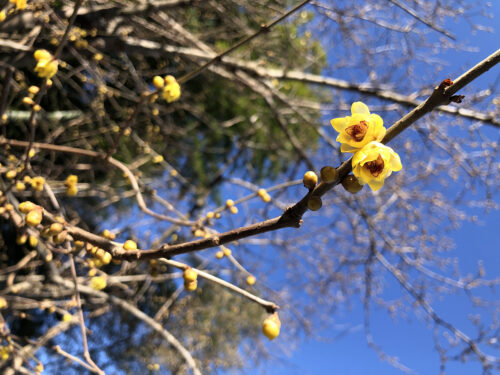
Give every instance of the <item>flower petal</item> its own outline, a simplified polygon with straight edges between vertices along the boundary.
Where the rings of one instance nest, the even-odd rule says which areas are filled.
[[[376,191],[380,189],[384,184],[384,179],[380,180],[372,180],[368,182],[368,184],[373,191]]]
[[[355,113],[359,114],[363,114],[370,115],[369,109],[364,103],[360,102],[354,102],[351,107],[351,111],[354,116]]]
[[[343,131],[346,126],[347,122],[345,117],[343,118],[335,118],[331,120],[331,124],[336,131],[339,132],[339,133]]]

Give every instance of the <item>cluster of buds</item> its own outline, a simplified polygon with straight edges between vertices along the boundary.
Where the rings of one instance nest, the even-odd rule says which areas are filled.
[[[28,89],[28,96],[25,96],[22,101],[25,105],[30,106],[31,106],[34,112],[38,112],[42,109],[40,105],[35,103],[33,99],[34,97],[40,90],[38,86],[30,86]]]
[[[197,272],[192,269],[191,267],[187,267],[184,271],[183,273],[184,285],[185,289],[189,291],[193,291],[197,289]]]
[[[163,99],[170,103],[174,101],[178,100],[181,95],[181,89],[179,83],[176,81],[175,77],[171,75],[168,75],[163,78],[159,76],[155,76],[153,79],[153,85],[157,90],[162,90],[161,95]]]
[[[236,214],[238,213],[238,209],[235,205],[234,201],[231,199],[227,199],[226,202],[226,206],[232,214]]]
[[[270,202],[271,201],[271,197],[265,189],[261,188],[262,189],[259,189],[257,193],[260,198],[266,203]]]
[[[19,211],[26,214],[25,221],[27,225],[34,227],[38,226],[42,222],[43,218],[43,208],[37,205],[30,201],[26,201],[19,204]]]
[[[51,53],[43,49],[39,49],[34,52],[34,56],[37,61],[37,65],[36,65],[34,70],[40,78],[45,78],[49,79],[53,77],[57,73],[59,64],[57,59],[54,58]]]
[[[66,195],[71,197],[77,195],[78,191],[77,185],[78,181],[78,177],[75,175],[69,175],[66,179],[64,183],[66,187]]]
[[[96,267],[98,267],[102,265],[106,265],[110,263],[112,259],[112,255],[108,252],[101,248],[94,246],[89,245],[86,250],[95,257],[92,261],[92,265]]]

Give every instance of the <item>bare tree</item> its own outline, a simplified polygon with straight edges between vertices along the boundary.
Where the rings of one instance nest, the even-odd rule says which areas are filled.
[[[488,14],[487,4],[460,1],[356,1],[342,2],[298,1],[201,1],[193,0],[44,2],[5,1],[0,16],[0,81],[1,151],[0,366],[6,374],[43,372],[44,366],[52,373],[142,373],[163,370],[173,373],[215,373],[222,368],[239,368],[259,359],[274,360],[259,336],[262,329],[271,340],[279,334],[285,351],[298,332],[314,333],[312,321],[329,326],[340,308],[362,303],[366,341],[385,360],[405,372],[413,371],[393,353],[387,353],[372,334],[371,315],[375,304],[392,316],[413,313],[424,318],[433,333],[442,374],[450,361],[479,362],[485,374],[499,370],[497,300],[483,298],[482,289],[496,290],[500,278],[488,278],[480,261],[475,275],[460,273],[456,260],[446,252],[454,246],[446,231],[476,219],[469,208],[496,209],[499,169],[496,130],[500,126],[496,71],[488,71],[500,62],[500,49],[458,74],[437,58],[445,50],[465,51],[468,47],[447,27],[452,20],[468,22],[471,32],[484,29],[475,14]],[[435,300],[448,294],[464,294],[482,312],[472,320],[477,332],[470,334],[434,308]],[[372,136],[380,156],[365,164],[374,180],[361,176],[360,152],[369,153],[363,145],[346,153],[333,118],[346,121],[353,102],[353,126],[346,132],[359,144],[377,123],[377,135]],[[371,184],[400,155],[403,169],[387,178],[382,189]],[[386,285],[398,285],[399,299],[385,298]],[[489,88],[469,85],[481,75],[489,77]]]

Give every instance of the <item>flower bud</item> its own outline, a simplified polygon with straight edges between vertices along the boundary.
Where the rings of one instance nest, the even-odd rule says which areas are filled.
[[[184,280],[185,283],[189,283],[197,280],[197,273],[190,267],[189,267],[185,269],[183,274]]]
[[[271,340],[272,340],[279,336],[281,324],[277,313],[274,313],[265,319],[262,325],[262,331],[267,338]]]
[[[304,174],[303,181],[304,186],[310,190],[313,189],[316,185],[318,181],[318,178],[315,172],[311,171],[309,171]]]
[[[353,175],[348,175],[347,177],[342,180],[342,185],[346,191],[351,192],[349,193],[355,194],[359,192],[363,187],[359,182],[357,178]]]
[[[320,209],[322,206],[322,201],[320,197],[314,195],[310,197],[307,203],[308,208],[312,211],[316,211]]]
[[[320,174],[321,180],[325,182],[326,183],[333,183],[337,178],[337,172],[335,168],[330,166],[325,166],[321,169]]]

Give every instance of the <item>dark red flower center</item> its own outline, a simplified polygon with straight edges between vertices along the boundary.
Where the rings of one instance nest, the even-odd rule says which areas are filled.
[[[378,159],[368,162],[367,161],[364,165],[370,172],[374,177],[378,177],[382,172],[384,169],[385,164],[382,158],[379,153]]]
[[[360,121],[358,124],[350,126],[345,129],[346,133],[350,136],[357,142],[359,142],[363,140],[366,133],[368,129],[368,125],[367,125],[366,121]]]

